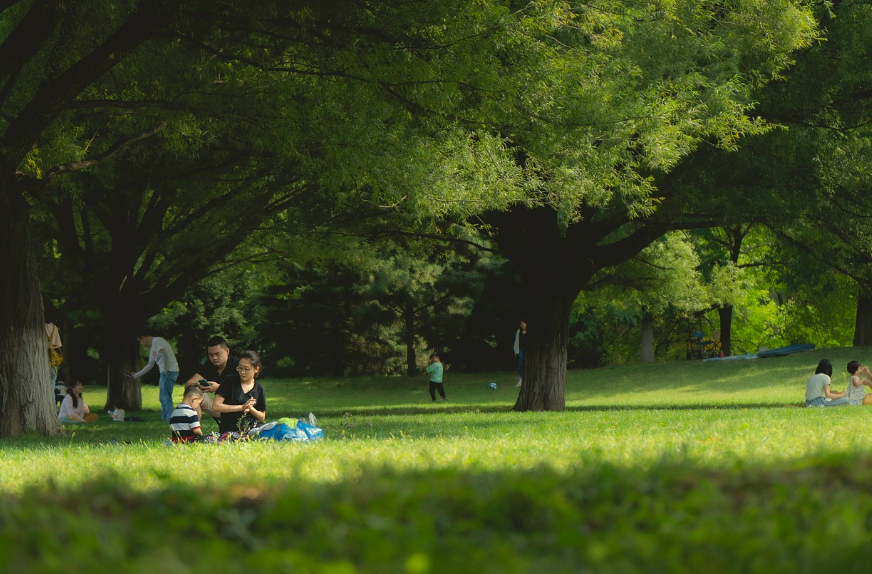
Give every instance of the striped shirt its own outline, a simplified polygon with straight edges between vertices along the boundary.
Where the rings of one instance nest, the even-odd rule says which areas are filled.
[[[170,424],[173,442],[186,442],[196,440],[196,436],[193,430],[200,428],[200,423],[196,411],[188,404],[183,403],[178,405],[172,413],[170,420]]]

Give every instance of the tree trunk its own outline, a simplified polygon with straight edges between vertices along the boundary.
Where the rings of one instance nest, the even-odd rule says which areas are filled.
[[[728,258],[734,265],[738,265],[742,245],[744,238],[752,228],[752,224],[738,226],[723,228],[727,238],[725,242],[728,252]],[[731,343],[731,327],[733,312],[733,305],[726,305],[718,309],[719,317],[721,349],[725,357],[731,356],[732,352]]]
[[[861,285],[858,293],[857,302],[857,306],[853,346],[872,346],[872,293]]]
[[[597,269],[616,265],[629,259],[662,234],[665,229],[657,225],[636,227],[626,237],[601,246],[597,244],[628,221],[623,214],[610,221],[595,221],[588,217],[568,225],[558,210],[543,206],[532,207],[517,205],[507,210],[483,214],[482,219],[491,226],[491,233],[501,252],[518,270],[522,279],[523,315],[528,325],[529,342],[525,355],[524,376],[520,394],[513,408],[518,411],[539,410],[565,410],[565,391],[569,319],[573,304],[582,287],[588,284]]]
[[[48,435],[62,433],[54,406],[54,395],[51,387],[47,345],[38,275],[30,229],[32,225],[29,206],[10,180],[0,180],[0,437],[16,436],[30,431]]]
[[[642,332],[641,341],[641,352],[640,359],[642,363],[653,363],[655,359],[654,342],[654,321],[653,316],[649,313],[645,313],[641,321],[641,328]]]
[[[519,396],[513,408],[517,411],[563,411],[565,407],[565,391],[567,360],[567,347],[570,312],[578,291],[570,287],[562,272],[565,268],[552,268],[548,274],[541,272],[531,277],[524,277],[525,316],[528,327],[528,344],[525,354],[523,382]]]
[[[414,377],[418,375],[418,371],[415,340],[415,311],[413,305],[407,304],[404,310],[405,332],[407,371],[408,377]]]
[[[720,336],[721,350],[726,358],[727,357],[732,355],[731,341],[731,327],[733,312],[733,305],[725,305],[725,306],[718,308],[720,331]]]
[[[130,315],[128,306],[119,302],[108,302],[102,307],[108,335],[106,364],[107,374],[107,397],[105,407],[108,411],[118,406],[126,410],[140,410],[142,406],[141,384],[139,380],[123,376],[123,374],[137,371],[142,365],[135,331],[142,325],[138,319]]]
[[[105,408],[109,410],[120,407],[126,410],[140,410],[142,406],[141,384],[139,380],[123,376],[126,373],[132,373],[140,368],[140,359],[138,351],[138,346],[135,342],[129,343],[126,339],[111,343],[113,349],[112,353],[113,357],[107,364],[107,398]]]

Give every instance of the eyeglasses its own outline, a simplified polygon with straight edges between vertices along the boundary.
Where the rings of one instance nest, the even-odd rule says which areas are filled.
[[[246,367],[238,366],[236,369],[237,371],[241,373],[246,372],[250,372],[254,370],[252,367]]]

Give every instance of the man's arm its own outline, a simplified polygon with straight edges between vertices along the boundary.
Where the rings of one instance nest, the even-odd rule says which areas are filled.
[[[144,368],[137,372],[132,374],[131,376],[138,379],[147,373],[152,369],[155,364],[155,359],[153,353],[149,352],[149,362]]]
[[[198,373],[195,373],[192,377],[185,382],[185,388],[189,387],[193,385],[199,385],[198,387],[205,392],[209,392],[213,393],[217,391],[220,387],[220,383],[213,381],[207,381],[209,386],[203,386],[198,384],[201,379],[205,379],[205,377]]]
[[[191,378],[187,380],[184,384],[185,388],[189,387],[195,384],[198,384],[199,380],[204,378],[203,376],[198,373],[195,373]]]

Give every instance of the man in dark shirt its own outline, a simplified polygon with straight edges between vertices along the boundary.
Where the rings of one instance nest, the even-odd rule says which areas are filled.
[[[224,338],[217,336],[209,340],[207,346],[207,360],[204,364],[199,366],[197,371],[185,384],[186,388],[192,385],[198,385],[205,395],[202,402],[197,409],[198,415],[202,421],[202,413],[206,413],[220,423],[221,413],[212,410],[214,395],[222,383],[228,380],[238,379],[237,367],[239,363],[238,357],[231,356],[229,346]],[[203,385],[198,382],[204,378],[208,383]]]

